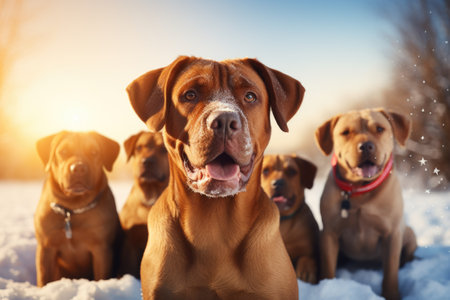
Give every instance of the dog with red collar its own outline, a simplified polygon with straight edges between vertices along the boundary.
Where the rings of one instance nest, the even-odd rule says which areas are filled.
[[[404,115],[382,109],[366,109],[368,110],[354,111],[336,116],[327,121],[316,130],[316,140],[319,147],[326,156],[334,150],[332,161],[333,168],[328,177],[320,202],[320,208],[323,225],[320,240],[321,278],[335,278],[338,253],[349,259],[359,261],[382,262],[383,271],[382,294],[387,300],[400,299],[398,284],[398,270],[400,265],[413,259],[415,250],[417,246],[415,234],[410,227],[406,226],[403,216],[403,202],[400,185],[394,169],[392,156],[395,139],[401,146],[405,145],[410,133],[411,121]]]

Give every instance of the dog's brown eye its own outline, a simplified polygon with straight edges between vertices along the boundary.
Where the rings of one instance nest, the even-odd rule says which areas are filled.
[[[341,135],[346,136],[350,134],[350,131],[348,129],[344,130],[341,134]]]
[[[248,92],[245,96],[245,101],[251,103],[256,101],[257,99],[256,95],[252,92]]]
[[[135,151],[140,152],[142,150],[143,146],[142,145],[138,145],[135,147]]]
[[[289,168],[287,169],[286,170],[286,174],[287,176],[292,177],[296,175],[297,174],[297,170],[293,168]]]
[[[197,96],[196,92],[192,90],[189,90],[185,93],[184,98],[188,101],[194,101],[197,97]]]
[[[383,127],[379,126],[377,126],[376,129],[378,133],[380,133],[384,132],[385,129]]]
[[[264,168],[262,172],[264,176],[267,176],[269,173],[269,168],[265,167],[267,168]]]
[[[65,149],[63,149],[58,152],[61,157],[66,157],[68,153],[69,152]]]

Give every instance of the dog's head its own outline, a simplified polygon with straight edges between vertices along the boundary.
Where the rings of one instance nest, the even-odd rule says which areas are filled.
[[[411,122],[408,117],[398,113],[386,111],[383,109],[367,109],[369,110],[354,111],[344,114],[336,116],[326,122],[316,130],[316,141],[325,155],[330,154],[334,150],[338,163],[340,175],[345,179],[352,182],[365,181],[371,181],[379,176],[393,151],[395,138],[402,147],[408,138],[410,133]]]
[[[124,146],[127,156],[127,160],[132,160],[133,172],[134,178],[140,184],[167,184],[169,176],[169,170],[167,153],[161,133],[154,133],[141,131],[141,132],[131,136],[124,142]]]
[[[269,114],[271,108],[279,126],[287,132],[287,122],[299,108],[305,90],[298,81],[282,73],[267,67],[254,59],[229,60],[221,62],[182,56],[165,68],[148,72],[131,83],[127,89],[131,103],[138,116],[145,122],[151,131],[159,131],[164,127],[164,137],[170,160],[186,178],[188,186],[196,192],[212,197],[233,195],[245,189],[255,165],[260,165],[263,153],[269,141],[271,128]]]
[[[263,161],[261,179],[261,184],[265,192],[275,203],[278,207],[282,216],[292,215],[304,202],[304,188],[312,189],[317,169],[315,165],[308,161],[295,155],[265,155]]]
[[[95,132],[75,132],[63,131],[56,134],[38,140],[37,145],[37,151],[45,166],[46,171],[50,174],[54,181],[58,185],[60,190],[67,196],[80,196],[98,189],[104,175],[103,166],[106,170],[111,171],[114,163],[120,151],[120,144]]]

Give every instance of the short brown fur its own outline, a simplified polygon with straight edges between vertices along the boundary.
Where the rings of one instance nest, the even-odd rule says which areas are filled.
[[[341,217],[340,213],[342,197],[341,191],[336,184],[331,171],[325,185],[321,200],[320,207],[323,224],[323,230],[321,234],[321,278],[333,278],[335,274],[338,252],[351,259],[359,261],[382,261],[383,271],[382,295],[388,300],[401,299],[398,287],[398,270],[400,265],[413,259],[414,253],[417,246],[414,233],[410,227],[406,226],[403,216],[403,202],[400,185],[394,169],[384,182],[374,190],[361,195],[350,198],[351,205],[348,218]],[[400,114],[378,109],[351,112],[336,116],[323,124],[316,132],[316,140],[320,148],[327,156],[333,149],[338,159],[337,170],[340,177],[344,180],[352,183],[356,186],[361,186],[376,179],[380,174],[394,149],[394,138],[401,145],[405,144],[410,132],[410,122],[409,118]],[[360,166],[370,160],[373,167],[378,166],[378,172],[370,178],[361,175]]]
[[[133,248],[126,249],[127,253],[124,253],[123,257],[127,262],[127,266],[126,270],[134,276],[139,277],[139,267],[146,245],[148,236],[147,223],[148,213],[168,184],[169,176],[169,169],[167,152],[164,146],[163,138],[161,133],[154,133],[142,131],[129,137],[124,143],[127,159],[131,161],[132,165],[134,182],[130,193],[123,207],[120,212],[119,217],[127,239]]]
[[[120,224],[113,196],[108,184],[104,168],[110,172],[120,150],[119,144],[95,132],[83,133],[64,131],[37,141],[38,152],[46,168],[47,176],[37,208],[34,219],[37,243],[36,258],[37,285],[41,287],[48,283],[63,278],[84,278],[97,280],[111,278],[114,274],[116,255],[116,242],[120,234]],[[96,200],[96,205],[87,211],[71,216],[72,239],[66,237],[64,216],[52,210],[51,203],[55,203],[69,209],[74,210],[86,207]]]
[[[287,131],[287,122],[297,110],[302,100],[304,90],[299,82],[252,59],[234,60],[219,62],[192,57],[180,57],[168,67],[148,72],[130,84],[128,88],[131,104],[140,118],[154,131],[163,130],[164,141],[169,154],[170,177],[168,186],[150,211],[148,219],[149,238],[142,262],[141,272],[143,299],[298,299],[298,293],[295,275],[279,231],[279,216],[277,208],[264,193],[260,184],[260,175],[263,152],[268,143],[270,135],[269,113],[271,108],[279,125]],[[200,180],[198,174],[209,174],[205,167],[225,152],[229,166],[231,159],[238,167],[243,177],[237,181]],[[229,123],[216,120],[223,118],[235,118]]]
[[[306,282],[313,283],[317,283],[318,277],[318,250],[319,228],[317,223],[309,207],[305,201],[304,188],[312,188],[317,169],[315,165],[308,161],[295,155],[265,155],[263,162],[261,181],[262,186],[267,195],[277,203],[277,198],[283,200],[278,206],[281,216],[280,225],[280,229],[282,237],[289,255],[294,264],[296,272],[298,278]]]

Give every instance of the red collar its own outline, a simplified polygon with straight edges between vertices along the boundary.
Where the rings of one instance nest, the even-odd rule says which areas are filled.
[[[373,181],[366,185],[358,187],[353,186],[353,184],[342,180],[338,177],[337,172],[337,158],[335,154],[333,154],[331,163],[333,170],[333,175],[336,183],[340,189],[349,194],[349,196],[357,196],[373,190],[379,186],[390,174],[393,166],[393,156],[392,153],[387,163],[380,176]]]

